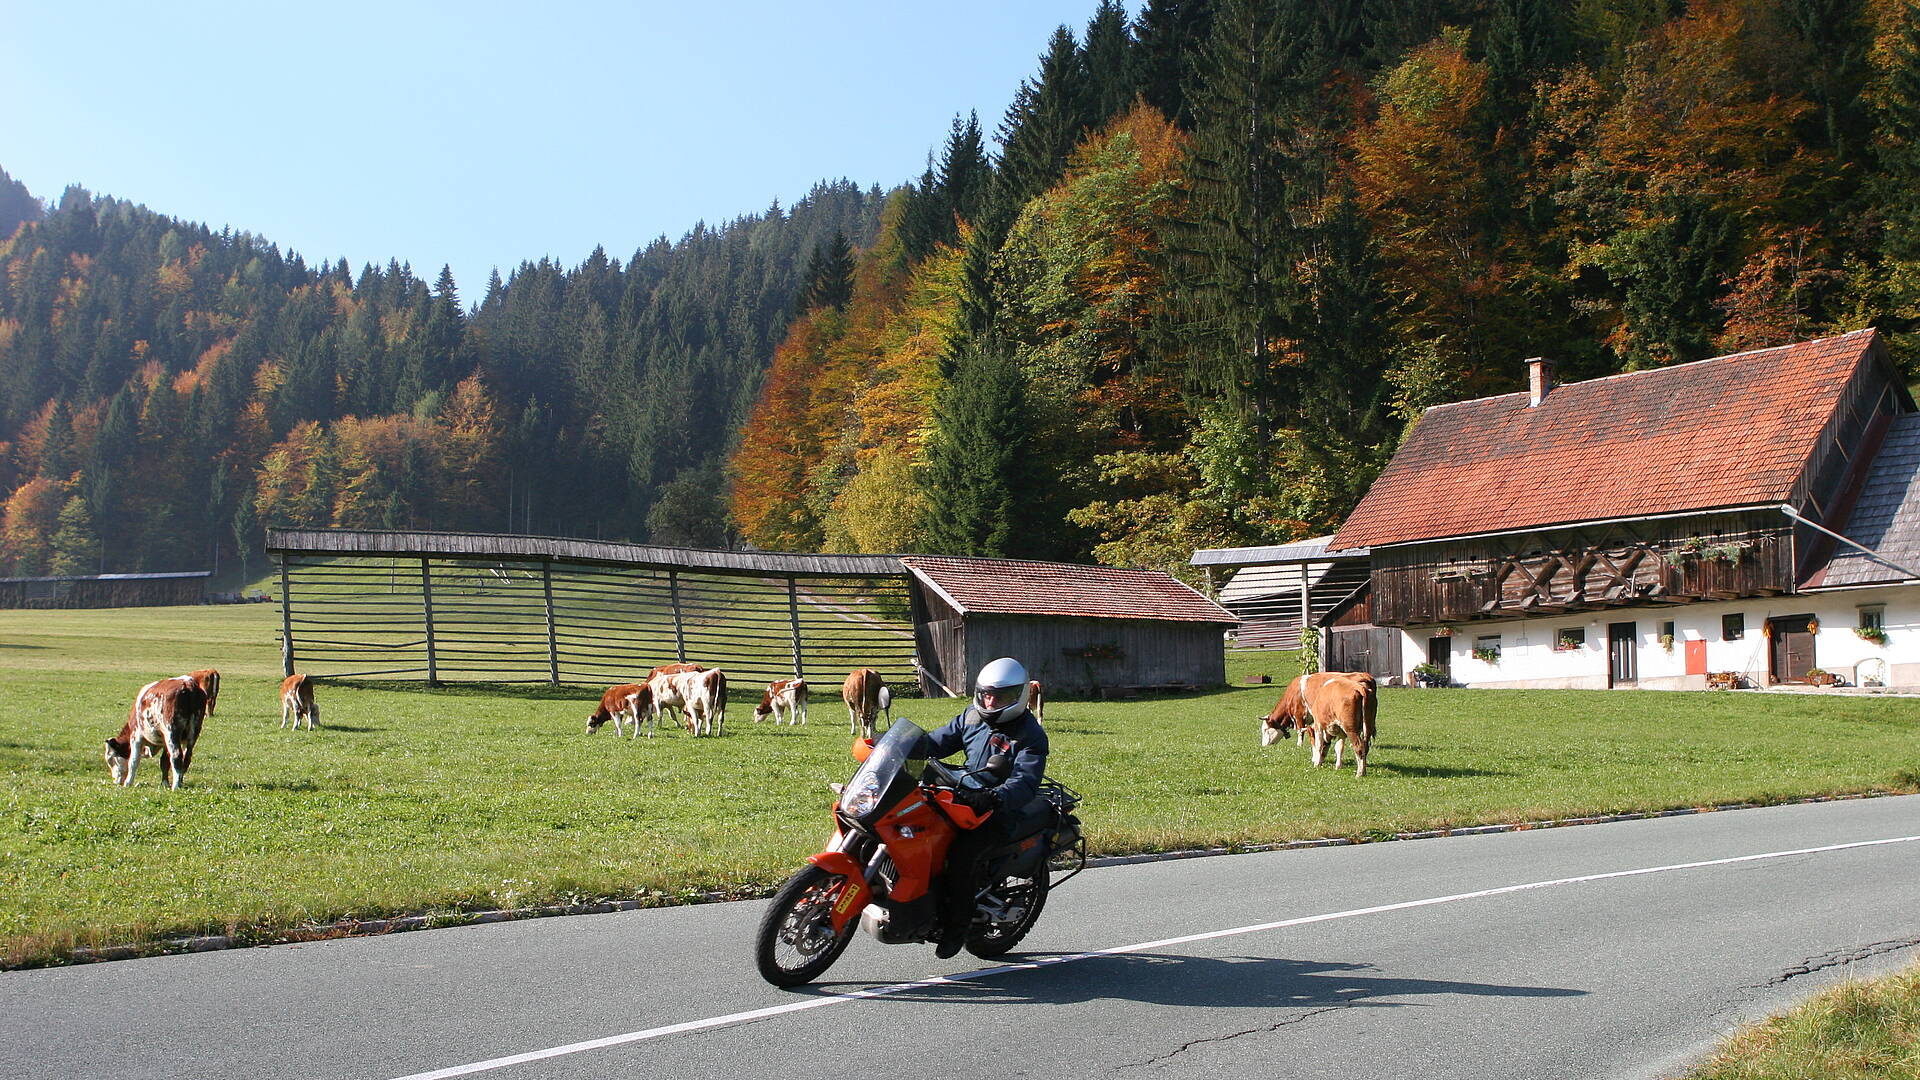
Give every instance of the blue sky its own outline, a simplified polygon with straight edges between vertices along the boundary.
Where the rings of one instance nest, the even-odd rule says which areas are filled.
[[[960,4],[858,2],[556,3],[226,3],[101,2],[13,4],[0,37],[0,167],[47,201],[74,183],[181,218],[253,232],[312,261],[346,258],[353,267],[398,257],[428,281],[450,263],[464,299],[479,299],[489,271],[548,255],[573,267],[599,243],[620,260],[657,235],[678,238],[700,219],[713,224],[800,198],[816,180],[841,178],[886,187],[917,176],[956,114],[975,110],[991,135],[1021,79],[1032,76],[1054,25],[1082,32],[1096,0],[998,0]]]

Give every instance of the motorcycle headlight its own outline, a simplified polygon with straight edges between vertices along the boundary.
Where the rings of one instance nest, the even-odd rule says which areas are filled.
[[[843,812],[854,818],[865,817],[876,808],[883,794],[881,787],[875,777],[865,777],[857,784],[849,787],[842,797],[841,804]]]

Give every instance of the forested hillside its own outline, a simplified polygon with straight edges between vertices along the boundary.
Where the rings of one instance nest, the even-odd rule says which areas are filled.
[[[1430,404],[1519,388],[1525,357],[1552,357],[1563,379],[1581,379],[1878,325],[1911,370],[1920,286],[1920,18],[1910,0],[1369,0],[1365,3],[1152,0],[1135,16],[1108,0],[1079,34],[1060,29],[997,130],[1003,151],[989,158],[978,121],[957,121],[934,168],[893,198],[879,238],[851,268],[846,301],[816,308],[790,329],[734,461],[733,513],[748,540],[765,546],[1065,557],[1177,568],[1195,546],[1271,543],[1333,529],[1387,459],[1406,425]]]
[[[757,392],[767,358],[791,319],[810,264],[836,241],[866,244],[877,230],[883,196],[844,182],[819,186],[798,203],[646,246],[623,264],[598,250],[571,270],[544,259],[489,281],[477,306],[464,304],[447,270],[430,286],[405,266],[310,265],[261,238],[172,219],[135,204],[70,188],[45,215],[18,184],[0,173],[0,321],[0,492],[6,492],[0,572],[27,574],[205,568],[258,553],[264,527],[275,525],[503,530],[717,545],[724,540],[720,465]]]
[[[888,193],[827,184],[798,203],[639,250],[624,265],[598,251],[577,267],[525,263],[468,306],[445,275],[430,286],[403,266],[309,265],[258,237],[210,230],[75,189],[44,210],[1,173],[0,407],[1,570],[197,568],[255,550],[266,524],[502,529],[712,545],[736,536],[762,548],[996,554],[1180,567],[1193,547],[1277,542],[1334,528],[1425,406],[1519,387],[1525,357],[1549,356],[1565,380],[1655,366],[1875,325],[1910,371],[1920,348],[1920,14],[1911,0],[1147,0],[1139,10],[1092,0],[1088,24],[1056,31],[1003,119],[956,118],[920,176]]]

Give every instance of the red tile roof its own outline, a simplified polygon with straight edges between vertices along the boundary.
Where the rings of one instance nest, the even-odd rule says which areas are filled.
[[[918,577],[949,597],[966,614],[1065,616],[1236,624],[1238,617],[1165,572],[1059,563],[979,558],[904,556],[900,562]]]
[[[1525,391],[1428,409],[1330,544],[1330,549],[1388,545],[1505,530],[1786,501],[1855,370],[1881,344],[1871,328],[1846,335],[1553,387],[1539,406],[1530,408]]]

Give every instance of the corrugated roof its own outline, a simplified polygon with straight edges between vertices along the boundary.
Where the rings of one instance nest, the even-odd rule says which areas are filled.
[[[1886,432],[1851,513],[1840,533],[1893,561],[1909,567],[1920,567],[1920,413],[1894,417]],[[1820,588],[1910,580],[1910,576],[1847,545],[1838,545],[1823,575],[1815,579]]]
[[[1035,615],[1238,624],[1239,618],[1166,572],[1034,561],[926,556],[906,556],[899,560],[908,570],[956,604],[966,614]]]
[[[1554,387],[1536,408],[1523,392],[1429,408],[1329,546],[1334,551],[1533,527],[1786,501],[1855,369],[1880,345],[1874,330]]]
[[[1329,555],[1327,546],[1335,537],[1329,535],[1296,541],[1283,545],[1195,550],[1189,565],[1200,566],[1230,566],[1241,567],[1280,563],[1363,558],[1369,554],[1367,548],[1349,549]]]

